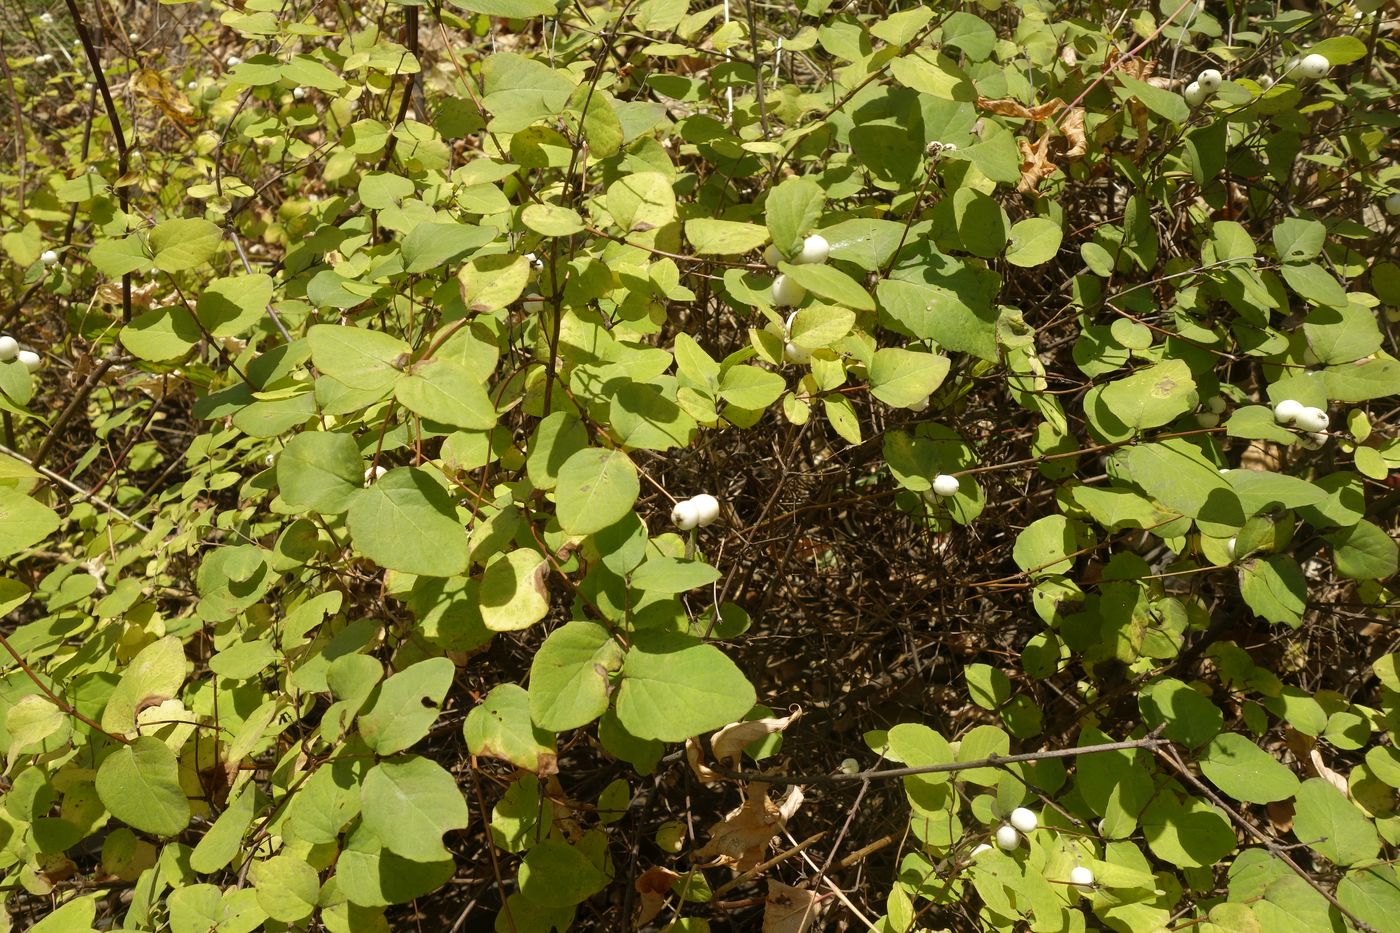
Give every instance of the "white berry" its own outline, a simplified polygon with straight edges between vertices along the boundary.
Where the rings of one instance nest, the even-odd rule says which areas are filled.
[[[384,475],[388,471],[383,465],[376,465],[367,469],[364,472],[364,485],[368,487]]]
[[[806,292],[805,288],[784,274],[779,274],[772,283],[771,294],[774,305],[781,307],[795,306],[801,302],[805,296]]]
[[[997,829],[995,836],[996,843],[1003,851],[1010,851],[1014,849],[1018,846],[1020,840],[1020,836],[1015,827],[1009,824],[1004,824]]]
[[[787,362],[800,365],[804,365],[811,362],[812,357],[812,351],[806,348],[800,346],[795,343],[789,341],[784,344],[784,358]]]
[[[1400,215],[1400,191],[1389,195],[1384,202],[1385,210],[1392,215]]]
[[[694,497],[689,501],[697,511],[698,524],[703,527],[711,524],[718,519],[720,512],[720,504],[714,496],[709,494],[701,494]]]
[[[1325,77],[1330,69],[1331,65],[1328,59],[1320,54],[1314,53],[1304,57],[1298,66],[1304,76],[1313,79],[1319,79]]]
[[[226,67],[230,69],[242,64],[242,59],[235,55],[231,55],[226,58]]]
[[[1317,432],[1324,431],[1330,423],[1330,419],[1326,412],[1319,408],[1313,407],[1306,407],[1296,416],[1294,423],[1299,429],[1310,432]]]
[[[1274,416],[1277,423],[1286,425],[1292,423],[1305,408],[1301,403],[1292,399],[1284,399],[1274,405]]]
[[[196,81],[192,80],[188,82],[186,86],[188,91],[193,91],[197,89],[198,85]]]
[[[23,365],[32,373],[40,369],[43,365],[43,361],[39,354],[30,350],[19,350],[16,357],[19,362]]]
[[[764,260],[768,265],[776,267],[780,262],[784,261],[784,256],[775,244],[769,244],[765,249],[763,255]]]
[[[938,496],[942,498],[952,497],[958,493],[960,486],[960,480],[955,476],[944,474],[939,474],[932,480],[932,491]]]
[[[1221,396],[1214,396],[1206,402],[1206,407],[1211,413],[1219,415],[1225,412],[1227,405],[1226,399]]]
[[[799,255],[793,259],[795,264],[821,264],[826,262],[829,256],[830,248],[829,242],[821,234],[812,234],[805,238]]]
[[[1329,439],[1329,437],[1326,433],[1318,432],[1307,432],[1299,436],[1300,445],[1309,450],[1318,450],[1323,448]]]
[[[299,86],[293,89],[292,95],[295,100],[303,100],[306,95],[306,90]]]
[[[1205,69],[1199,74],[1196,82],[1200,89],[1208,93],[1214,93],[1220,86],[1223,79],[1220,71],[1216,69]]]
[[[57,252],[53,250],[46,250],[41,254],[40,261],[44,266],[51,266],[57,263],[59,258]]]
[[[1205,102],[1209,95],[1206,91],[1201,88],[1198,82],[1193,81],[1183,90],[1183,95],[1187,103],[1193,107],[1199,106]]]
[[[12,336],[6,335],[0,336],[0,362],[8,362],[16,359],[19,352],[19,347],[17,342]]]
[[[685,500],[675,504],[671,515],[672,521],[681,531],[689,531],[699,526],[699,509],[693,500]]]
[[[1086,889],[1090,888],[1094,883],[1094,875],[1092,870],[1088,866],[1076,865],[1070,872],[1070,881],[1081,893],[1089,893]]]
[[[1034,831],[1038,825],[1038,815],[1027,807],[1016,807],[1009,816],[1009,823],[1020,832],[1028,834]]]

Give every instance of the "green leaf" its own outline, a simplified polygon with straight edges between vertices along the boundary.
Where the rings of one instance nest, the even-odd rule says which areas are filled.
[[[408,375],[398,381],[394,388],[394,395],[405,407],[424,418],[463,429],[476,431],[487,430],[496,425],[497,413],[481,381],[463,366],[447,358],[432,358],[414,366]]]
[[[702,561],[660,556],[652,556],[631,575],[630,584],[635,589],[657,593],[674,594],[715,583],[721,576],[719,570]]]
[[[1241,595],[1254,613],[1272,622],[1286,624],[1296,629],[1301,623],[1307,600],[1307,583],[1295,559],[1277,553],[1266,558],[1247,561],[1240,569]]]
[[[379,839],[385,848],[397,855],[415,862],[430,862],[449,859],[451,855],[442,844],[442,835],[447,831],[465,828],[469,823],[469,811],[465,800],[452,775],[432,760],[415,755],[401,760],[381,762],[368,771],[362,785],[362,819],[365,827]]]
[[[349,509],[348,524],[355,550],[385,568],[426,576],[449,577],[464,572],[468,558],[468,537],[446,490],[425,470],[414,468],[397,468],[389,471],[356,498]]]
[[[742,719],[757,700],[753,686],[733,662],[714,646],[678,633],[648,631],[638,632],[624,659],[616,709],[621,725],[638,738],[678,742]]]
[[[1183,98],[1178,94],[1151,85],[1120,72],[1115,77],[1121,86],[1113,89],[1122,101],[1134,96],[1141,101],[1149,110],[1171,122],[1179,124],[1187,121],[1190,116],[1190,109]]]
[[[1400,549],[1396,542],[1385,530],[1364,519],[1352,526],[1332,533],[1327,537],[1334,549],[1334,557],[1338,572],[1349,578],[1359,580],[1383,580],[1397,573],[1397,553]]]
[[[9,557],[27,549],[45,539],[59,527],[60,522],[57,513],[10,486],[0,486],[0,557]]]
[[[1067,573],[1076,559],[1071,555],[1095,543],[1091,530],[1081,522],[1058,515],[1048,515],[1036,520],[1017,535],[1012,557],[1021,569],[1034,576],[1042,576]]]
[[[1198,760],[1203,774],[1224,793],[1236,800],[1261,804],[1287,799],[1298,791],[1300,781],[1288,768],[1245,736],[1235,733],[1224,733],[1215,736],[1203,750]]]
[[[579,727],[595,720],[608,708],[609,675],[622,667],[623,650],[604,627],[591,622],[572,621],[551,632],[535,654],[530,668],[529,695],[531,716],[537,725],[552,732],[560,732]]]
[[[730,404],[745,410],[760,411],[778,399],[786,388],[786,382],[780,374],[749,365],[736,365],[724,371],[720,383],[720,397]]]
[[[99,238],[88,253],[88,260],[105,276],[115,279],[148,267],[152,261],[140,237],[134,235],[120,238]]]
[[[28,933],[88,933],[93,930],[98,894],[73,898],[50,912],[36,923],[28,928]]]
[[[1201,868],[1215,865],[1236,848],[1236,837],[1234,829],[1224,816],[1205,802],[1195,798],[1179,801],[1168,791],[1153,799],[1142,813],[1141,822],[1148,845],[1157,857],[1181,868]]]
[[[426,736],[441,712],[440,707],[455,677],[455,666],[450,659],[439,657],[422,661],[392,675],[380,686],[378,698],[370,710],[358,718],[358,729],[367,746],[378,755],[389,755],[405,750]]]
[[[768,233],[765,228],[753,224],[705,218],[698,218],[685,221],[685,234],[697,255],[735,255],[753,251],[768,241]]]
[[[1188,365],[1181,359],[1170,359],[1156,365],[1145,368],[1105,386],[1100,397],[1102,408],[1106,408],[1110,416],[1127,427],[1137,430],[1165,425],[1195,408],[1200,399]]]
[[[161,222],[151,231],[149,243],[155,254],[154,263],[161,271],[174,273],[198,267],[209,261],[217,251],[222,239],[222,232],[217,226],[204,219],[177,219]]]
[[[1354,305],[1348,305],[1344,308],[1321,307],[1313,309],[1304,322],[1303,330],[1310,348],[1322,362],[1331,365],[1347,364],[1370,356],[1382,347],[1382,336],[1373,311]]]
[[[1347,307],[1347,295],[1343,286],[1318,263],[1284,263],[1280,268],[1281,274],[1292,290],[1301,297],[1313,304],[1337,308]]]
[[[809,178],[795,177],[787,179],[769,190],[764,203],[765,220],[774,244],[784,256],[792,256],[799,250],[806,235],[811,232],[820,218],[825,202],[825,193],[819,184]]]
[[[900,348],[883,348],[877,350],[869,369],[871,394],[885,404],[895,407],[906,407],[923,401],[942,384],[949,371],[951,363],[947,356],[913,351]]]
[[[527,449],[526,467],[531,484],[537,489],[548,491],[556,488],[559,469],[570,456],[588,446],[588,430],[581,420],[566,412],[554,412],[542,419],[537,426]]]
[[[471,12],[496,17],[515,19],[527,19],[539,16],[548,16],[556,12],[557,6],[552,0],[449,0],[452,5]]]
[[[308,917],[317,906],[320,884],[316,869],[302,858],[289,855],[278,855],[268,859],[253,863],[250,876],[259,906],[274,920],[286,923],[293,923]]]
[[[1054,221],[1043,217],[1031,217],[1019,221],[1011,227],[1005,260],[1013,265],[1025,268],[1037,266],[1049,261],[1058,253],[1063,236],[1060,225]]]
[[[604,888],[609,879],[581,850],[567,843],[551,839],[534,846],[528,852],[521,867],[519,877],[520,894],[529,901],[548,907],[566,907],[581,903]]]
[[[292,509],[334,515],[345,512],[364,490],[364,467],[357,444],[352,436],[338,433],[310,431],[294,436],[278,456],[276,463],[277,484],[282,498]]]
[[[557,517],[562,528],[570,534],[592,534],[617,522],[631,509],[641,491],[636,468],[626,454],[620,451],[597,448],[586,448],[571,455],[559,469],[556,491]]]
[[[839,305],[858,311],[871,311],[875,309],[874,300],[864,288],[847,274],[828,264],[813,264],[793,265],[781,262],[779,269],[811,293]]]
[[[113,816],[134,829],[160,836],[172,836],[182,831],[190,820],[191,810],[179,780],[179,763],[174,753],[161,740],[151,737],[141,737],[109,754],[98,767],[95,783],[99,799]]]
[[[493,240],[498,233],[494,229],[455,222],[426,222],[415,225],[400,244],[406,273],[418,273],[436,269],[449,263],[466,252],[480,248]]]
[[[1381,843],[1374,826],[1357,807],[1323,778],[1311,778],[1303,782],[1295,798],[1293,828],[1294,836],[1336,865],[1350,865],[1377,857]]]
[[[526,548],[520,548],[503,555],[497,555],[486,567],[478,594],[478,601],[483,624],[492,631],[515,631],[527,628],[542,620],[549,611],[549,595],[546,583],[550,569],[547,560],[540,552]]]
[[[608,212],[625,233],[648,232],[672,223],[677,213],[675,191],[668,176],[659,172],[639,172],[621,178],[610,185],[604,199]]]
[[[179,637],[167,636],[146,646],[127,664],[115,689],[111,692],[101,717],[101,724],[104,730],[121,734],[132,732],[136,726],[136,714],[143,704],[153,700],[157,703],[176,697],[186,677],[189,664]]]
[[[217,337],[238,336],[267,318],[267,308],[273,298],[274,284],[270,276],[258,273],[213,279],[199,296],[196,313],[204,328]]]
[[[961,49],[972,61],[983,61],[989,57],[997,41],[996,32],[986,21],[971,13],[959,11],[953,13],[944,21],[941,29],[943,45]]]
[[[471,755],[494,757],[535,773],[552,771],[555,767],[556,753],[554,735],[536,726],[531,718],[529,694],[516,684],[499,684],[491,689],[485,699],[468,713],[464,726],[464,737]]]
[[[1319,54],[1325,56],[1333,67],[1353,63],[1365,57],[1367,50],[1367,45],[1355,36],[1346,35],[1330,37],[1313,44],[1305,54]]]
[[[256,811],[258,792],[255,786],[247,785],[229,804],[195,846],[190,855],[190,867],[201,874],[211,874],[224,868],[236,857],[242,845],[244,835],[251,824]]]
[[[412,349],[405,341],[389,334],[358,327],[319,324],[311,327],[307,334],[313,362],[318,370],[349,386],[370,392],[387,393],[401,375],[400,367]]]
[[[1009,235],[1009,223],[1006,213],[998,202],[988,195],[969,187],[961,187],[953,194],[952,209],[957,228],[958,237],[964,249],[979,257],[990,258],[999,257],[1006,248]]]
[[[182,359],[204,337],[198,323],[186,307],[171,306],[151,310],[135,316],[128,325],[122,328],[120,338],[123,345],[139,358],[159,362]]]
[[[1162,443],[1142,444],[1131,448],[1125,456],[1126,472],[1129,479],[1166,507],[1196,520],[1199,527],[1211,537],[1230,537],[1244,524],[1245,516],[1239,498],[1229,483],[1219,474],[1218,469],[1193,454],[1194,449],[1180,441],[1167,441]]]
[[[522,295],[529,280],[530,264],[526,257],[510,254],[494,254],[475,258],[462,266],[457,275],[462,300],[469,310],[478,313],[487,313],[501,309],[515,301]]]
[[[522,209],[521,220],[526,226],[545,237],[565,237],[581,232],[586,225],[576,211],[563,206],[545,203],[533,203]]]
[[[1223,724],[1223,715],[1219,708],[1206,697],[1182,681],[1172,678],[1159,678],[1138,694],[1138,704],[1145,722],[1152,728],[1164,725],[1163,734],[1169,739],[1193,747],[1202,745],[1217,735]]]
[[[456,866],[455,860],[449,857],[427,862],[407,859],[391,850],[363,823],[349,835],[336,863],[335,881],[350,903],[370,907],[409,902],[440,887],[453,876]],[[396,804],[392,797],[385,796],[377,799],[386,799],[392,804]]]

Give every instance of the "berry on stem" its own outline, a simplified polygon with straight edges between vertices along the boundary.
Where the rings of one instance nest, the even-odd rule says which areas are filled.
[[[939,474],[932,480],[932,491],[941,498],[947,498],[956,495],[960,487],[960,480],[955,476],[944,474]]]
[[[826,262],[829,256],[830,246],[825,237],[820,234],[812,234],[805,238],[799,255],[792,260],[796,264],[822,264]]]
[[[788,307],[798,305],[805,296],[806,292],[804,287],[784,274],[779,274],[772,283],[771,294],[774,305],[780,307]]]
[[[0,336],[0,362],[8,362],[16,359],[19,352],[19,347],[17,342],[12,336],[6,335]]]
[[[1299,429],[1310,432],[1317,432],[1324,431],[1330,423],[1330,418],[1324,410],[1314,407],[1306,407],[1294,418],[1294,423]]]
[[[1208,92],[1201,88],[1198,82],[1194,81],[1187,85],[1183,92],[1183,96],[1188,104],[1193,107],[1199,106],[1205,102],[1209,96]]]
[[[1014,826],[1008,824],[1004,824],[996,830],[995,837],[996,843],[998,847],[1005,851],[1010,851],[1015,849],[1019,845],[1020,835]]]
[[[689,531],[699,526],[700,512],[693,500],[686,500],[676,503],[671,514],[672,521],[681,531]]]
[[[1326,76],[1330,69],[1331,65],[1329,60],[1321,54],[1313,53],[1304,57],[1298,65],[1299,69],[1305,77],[1313,79],[1320,79]]]
[[[1275,404],[1273,409],[1276,422],[1283,425],[1291,424],[1305,408],[1301,403],[1292,399],[1284,399]]]
[[[1200,89],[1208,94],[1212,94],[1218,90],[1223,80],[1221,72],[1216,69],[1210,68],[1202,71],[1198,76],[1196,82]]]
[[[1017,807],[1010,813],[1009,822],[1014,828],[1023,833],[1028,834],[1036,829],[1038,825],[1038,815],[1027,807]]]
[[[708,494],[699,494],[688,501],[696,508],[698,524],[702,527],[710,525],[717,520],[720,514],[720,505],[715,496]]]

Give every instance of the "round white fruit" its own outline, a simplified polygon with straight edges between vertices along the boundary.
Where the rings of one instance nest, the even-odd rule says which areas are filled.
[[[1198,76],[1196,82],[1200,89],[1208,93],[1213,93],[1218,90],[1223,80],[1220,70],[1211,68],[1203,70]]]
[[[1224,413],[1227,407],[1227,402],[1225,398],[1221,396],[1214,396],[1206,402],[1206,407],[1211,413],[1219,415]]]
[[[1392,215],[1400,215],[1400,192],[1396,192],[1389,195],[1385,200],[1384,205],[1387,212]]]
[[[16,359],[19,352],[19,347],[17,342],[12,336],[6,335],[0,336],[0,362],[8,362]]]
[[[303,100],[306,96],[306,90],[302,87],[298,86],[293,89],[292,94],[295,100]]]
[[[40,262],[46,266],[51,266],[57,263],[59,258],[57,252],[51,249],[43,251],[40,258]]]
[[[383,476],[388,471],[383,465],[376,465],[365,469],[364,474],[364,482],[365,486],[369,486]]]
[[[233,68],[242,64],[242,59],[235,55],[231,55],[226,58],[225,64],[227,68]]]
[[[1274,416],[1277,423],[1286,425],[1292,423],[1305,408],[1301,403],[1292,399],[1284,399],[1274,405]]]
[[[26,350],[19,350],[16,357],[18,361],[28,369],[31,373],[37,371],[42,367],[43,361],[39,354],[33,351],[25,349]]]
[[[693,500],[685,500],[675,504],[671,515],[672,521],[681,531],[689,531],[699,526],[699,510]]]
[[[1193,107],[1199,106],[1205,102],[1209,96],[1208,92],[1202,89],[1198,82],[1193,81],[1183,90],[1183,95],[1187,103]]]
[[[825,237],[819,234],[812,234],[805,238],[800,253],[793,261],[798,264],[822,264],[827,261],[830,251],[830,246]]]
[[[1306,407],[1294,418],[1294,423],[1299,429],[1310,432],[1317,432],[1324,431],[1330,423],[1330,418],[1324,410],[1314,407]]]
[[[942,498],[952,497],[958,493],[960,486],[960,480],[955,476],[944,474],[939,474],[932,480],[932,491],[938,496]]]
[[[1328,59],[1321,54],[1313,53],[1304,57],[1299,64],[1299,69],[1306,78],[1319,79],[1325,77],[1330,69],[1331,65]]]
[[[1094,884],[1094,873],[1088,866],[1076,865],[1070,872],[1070,882],[1082,891]]]
[[[995,840],[998,847],[1005,851],[1009,851],[1014,849],[1018,846],[1020,839],[1020,835],[1014,826],[1008,824],[1004,824],[996,830],[995,836]]]
[[[685,831],[681,824],[675,821],[667,821],[660,826],[655,835],[655,841],[658,847],[664,851],[674,854],[680,852],[684,845]]]
[[[779,307],[786,307],[798,305],[805,296],[806,292],[804,287],[784,274],[779,274],[772,283],[771,294],[773,303]]]
[[[784,358],[787,362],[800,365],[804,365],[810,362],[812,358],[812,352],[788,340],[784,346]]]
[[[763,258],[768,265],[776,267],[785,258],[775,244],[770,244],[764,249]]]
[[[720,504],[714,496],[709,494],[700,494],[689,500],[697,511],[697,519],[700,526],[707,526],[718,520],[720,513]]]
[[[1309,450],[1319,450],[1323,448],[1329,439],[1327,434],[1319,432],[1307,432],[1299,435],[1300,445]]]
[[[1016,807],[1009,816],[1009,823],[1017,830],[1026,834],[1033,832],[1038,827],[1038,815],[1027,807]]]
[[[264,459],[265,466],[271,467],[275,465],[276,459],[275,453],[269,452]]]

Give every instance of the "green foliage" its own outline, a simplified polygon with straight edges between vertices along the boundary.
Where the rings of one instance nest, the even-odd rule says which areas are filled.
[[[816,928],[1034,930],[1389,930],[1399,914],[1400,662],[1382,636],[1396,621],[1400,265],[1393,261],[1395,20],[1374,1],[1280,10],[1273,5],[1006,0],[917,5],[455,0],[297,9],[255,2],[133,12],[128,37],[25,2],[5,13],[8,163],[0,167],[6,322],[27,356],[0,350],[0,637],[0,929],[226,931],[446,929]],[[1285,400],[1328,413],[1322,432],[1275,414]],[[819,830],[830,855],[795,854],[738,877]],[[1202,67],[1225,73],[1202,102],[1186,86]],[[1327,56],[1326,77],[1303,78],[1302,55]],[[719,514],[681,521],[704,494]]]

